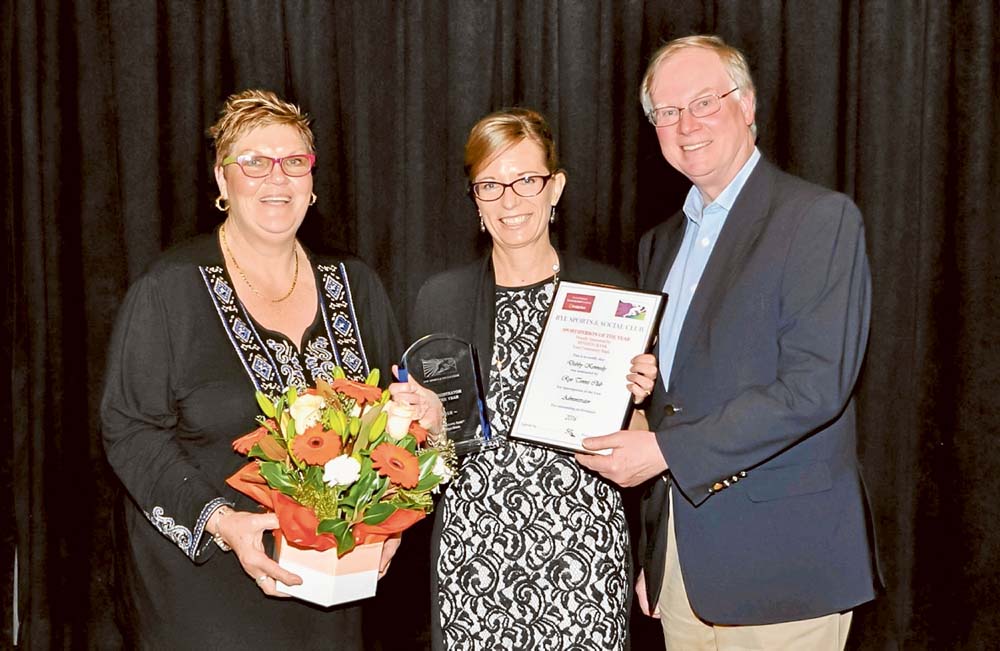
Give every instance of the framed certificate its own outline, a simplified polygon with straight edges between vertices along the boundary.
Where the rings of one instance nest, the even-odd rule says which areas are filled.
[[[557,286],[510,433],[510,437],[562,449],[587,452],[582,445],[583,438],[612,433],[626,426],[631,415],[632,397],[626,386],[632,358],[649,350],[656,335],[667,297],[663,294],[588,283],[561,281]]]

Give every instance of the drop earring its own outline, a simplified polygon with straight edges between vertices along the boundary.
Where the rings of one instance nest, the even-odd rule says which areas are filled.
[[[310,199],[309,206],[313,206],[316,202],[318,198],[316,194],[315,193],[311,193],[311,197]]]
[[[550,224],[554,224],[556,219],[556,208],[554,204],[551,208],[549,222]]]
[[[486,231],[484,220],[482,216],[481,211],[478,211],[479,219],[480,222],[479,229],[481,233],[485,233]]]

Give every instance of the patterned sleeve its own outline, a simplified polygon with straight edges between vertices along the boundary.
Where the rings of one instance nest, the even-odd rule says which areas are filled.
[[[138,281],[128,292],[117,319],[109,350],[101,412],[103,440],[108,460],[132,498],[153,526],[176,544],[193,562],[204,562],[212,553],[211,537],[203,535],[207,519],[218,506],[233,503],[224,499],[176,441],[178,416],[173,388],[176,373],[170,334],[170,321],[154,276],[146,276]]]

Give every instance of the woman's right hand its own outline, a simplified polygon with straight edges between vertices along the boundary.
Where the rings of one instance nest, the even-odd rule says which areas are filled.
[[[217,532],[237,556],[244,571],[258,586],[265,595],[287,598],[286,594],[279,592],[276,587],[276,579],[287,585],[300,585],[302,581],[301,577],[282,568],[265,553],[263,542],[263,532],[279,528],[278,517],[273,513],[254,513],[231,510],[222,514],[214,513],[205,529]]]

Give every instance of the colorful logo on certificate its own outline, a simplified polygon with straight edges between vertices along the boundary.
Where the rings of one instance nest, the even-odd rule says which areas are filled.
[[[615,316],[618,317],[639,320],[645,320],[646,316],[646,310],[645,306],[640,305],[619,300]]]
[[[574,311],[591,313],[595,299],[595,295],[590,295],[574,293],[567,293],[563,305],[563,309],[569,311]]]

